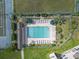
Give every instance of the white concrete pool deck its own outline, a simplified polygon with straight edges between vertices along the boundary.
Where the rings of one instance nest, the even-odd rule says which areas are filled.
[[[41,23],[43,24],[37,23],[39,24],[35,23],[37,24],[28,24],[27,27],[35,27],[39,26],[44,27],[48,27],[50,32],[50,37],[48,38],[28,38],[28,44],[32,43],[30,42],[35,42],[35,44],[50,44],[54,42],[55,40],[56,42],[56,26],[52,25],[49,23]]]

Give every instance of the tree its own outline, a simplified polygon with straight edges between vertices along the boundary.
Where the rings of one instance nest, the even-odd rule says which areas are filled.
[[[27,18],[26,23],[29,24],[33,23],[33,22],[32,18]]]
[[[50,24],[55,25],[56,25],[56,21],[55,20],[51,20],[50,23]]]

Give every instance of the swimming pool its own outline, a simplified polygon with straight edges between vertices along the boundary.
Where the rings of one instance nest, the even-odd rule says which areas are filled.
[[[37,26],[33,27],[27,27],[27,37],[30,38],[48,38],[49,36],[49,28],[44,26]]]

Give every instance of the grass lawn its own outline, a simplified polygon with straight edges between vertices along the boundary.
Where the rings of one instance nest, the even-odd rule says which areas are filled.
[[[61,53],[77,45],[79,45],[79,39],[74,39],[72,40],[73,39],[69,40],[65,45],[64,43],[63,47],[59,48],[61,47],[53,47],[55,48],[51,47],[37,48],[29,47],[24,49],[25,53],[25,59],[49,59],[49,54],[53,52],[60,53]],[[20,51],[16,52],[11,50],[12,49],[7,49],[3,51],[0,51],[0,59],[7,59],[5,58],[10,59],[20,59]]]
[[[60,53],[61,53],[77,45],[79,45],[79,40],[75,39],[74,40],[70,40],[64,45],[62,46],[64,47],[58,48],[60,47],[56,47],[52,48],[54,47],[41,48],[25,48],[25,59],[49,59],[49,54],[53,52]]]
[[[0,53],[0,59],[20,59],[20,52],[19,51],[17,52],[14,51],[10,48],[9,48],[5,50],[1,50]]]
[[[34,1],[30,0],[14,0],[14,8],[15,12],[20,14],[23,13],[29,14],[29,13],[33,14],[31,13],[53,13],[56,12],[54,13],[61,12],[73,12],[74,10],[74,0],[32,0]]]

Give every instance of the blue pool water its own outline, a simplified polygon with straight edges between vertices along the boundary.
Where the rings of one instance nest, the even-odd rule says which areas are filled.
[[[49,28],[47,27],[43,27],[40,26],[36,27],[28,27],[27,30],[27,36],[30,38],[48,38],[49,36]]]

